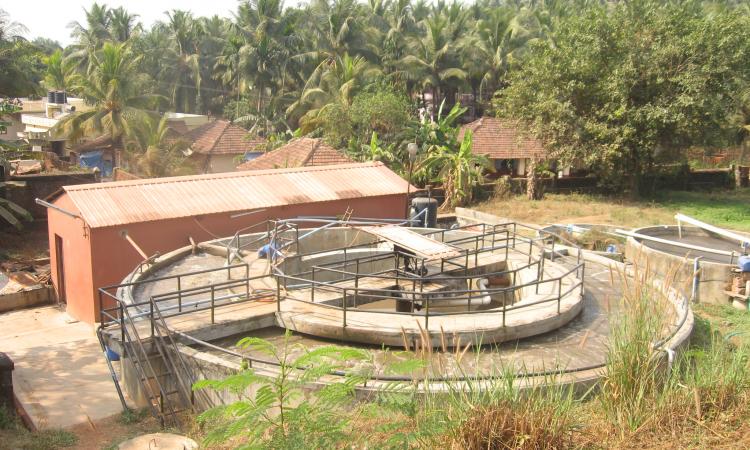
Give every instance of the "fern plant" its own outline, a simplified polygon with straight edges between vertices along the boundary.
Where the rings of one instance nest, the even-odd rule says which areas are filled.
[[[253,350],[268,356],[277,367],[275,374],[270,376],[246,365],[237,373],[220,380],[205,380],[195,383],[193,390],[208,389],[233,392],[239,397],[238,401],[210,409],[198,416],[198,421],[209,429],[205,444],[239,443],[238,448],[330,448],[343,439],[348,428],[348,421],[343,406],[353,398],[356,385],[363,383],[369,375],[353,373],[340,377],[340,381],[327,380],[325,385],[311,393],[309,387],[335,370],[343,368],[347,361],[363,361],[371,358],[367,351],[348,347],[326,346],[309,350],[293,341],[288,330],[280,346],[263,339],[254,337],[244,338],[238,342],[238,347]]]

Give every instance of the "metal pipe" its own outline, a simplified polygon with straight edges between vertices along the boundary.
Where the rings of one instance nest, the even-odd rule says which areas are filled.
[[[695,258],[693,266],[693,271],[692,290],[691,301],[697,302],[698,296],[698,290],[700,279],[700,260],[703,258],[699,256]]]
[[[750,238],[738,234],[706,223],[685,215],[679,213],[674,216],[678,221],[678,222],[683,221],[700,228],[736,241],[739,241],[740,245],[744,250],[750,247]]]
[[[40,199],[36,197],[35,202],[41,206],[55,210],[71,217],[83,220],[81,216],[72,212],[62,208]]]

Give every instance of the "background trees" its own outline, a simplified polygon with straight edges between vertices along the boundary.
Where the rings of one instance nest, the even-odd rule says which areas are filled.
[[[161,102],[146,105],[138,100],[140,112],[152,114],[167,110],[223,116],[240,122],[254,133],[284,139],[295,132],[321,136],[360,159],[374,154],[387,155],[393,166],[402,166],[406,140],[417,139],[425,158],[441,145],[458,154],[455,128],[476,114],[501,115],[518,121],[527,133],[537,136],[560,160],[584,162],[600,171],[612,186],[625,184],[636,195],[642,188],[642,176],[662,161],[680,161],[689,146],[719,146],[747,140],[749,25],[746,2],[659,1],[609,2],[586,0],[476,0],[468,3],[413,0],[312,0],[294,7],[279,0],[241,1],[233,18],[195,17],[185,9],[166,12],[162,21],[145,28],[130,11],[92,2],[82,22],[70,24],[75,43],[58,52],[54,41],[24,41],[22,27],[0,14],[0,96],[39,95],[40,87],[63,88],[103,106],[108,93],[99,89],[103,54],[119,46],[129,54],[127,88],[133,97],[160,98]],[[472,107],[448,124],[436,116],[442,103],[446,113],[456,104]],[[417,173],[417,182],[427,182],[433,174]]]
[[[590,7],[581,15],[562,22],[556,32],[555,42],[544,41],[533,44],[522,70],[515,72],[510,80],[510,86],[497,97],[496,104],[503,115],[522,120],[529,132],[539,137],[556,156],[567,161],[581,160],[599,171],[600,175],[615,185],[628,188],[633,195],[638,195],[643,187],[642,176],[650,172],[656,163],[680,160],[691,145],[716,146],[729,144],[738,132],[727,113],[742,107],[741,94],[750,74],[748,65],[750,30],[746,16],[727,9],[706,15],[698,3],[665,4],[656,8],[652,2],[630,2],[604,7]]]

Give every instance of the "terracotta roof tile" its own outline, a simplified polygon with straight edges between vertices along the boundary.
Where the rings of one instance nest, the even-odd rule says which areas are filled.
[[[323,142],[323,140],[318,138],[299,138],[291,141],[285,145],[238,166],[237,170],[254,170],[280,168],[340,164],[352,162],[352,160],[342,153]]]
[[[486,155],[489,159],[518,159],[536,157],[543,157],[547,154],[539,140],[522,135],[518,130],[514,122],[490,117],[484,117],[463,126],[459,133],[459,139],[462,139],[467,129],[473,130],[472,151],[476,154]]]
[[[191,142],[191,149],[194,153],[203,154],[243,154],[249,151],[254,151],[260,146],[265,144],[265,140],[259,137],[255,137],[251,139],[246,139],[248,131],[241,127],[224,120],[217,120],[205,124],[188,132],[185,136],[185,139]]]

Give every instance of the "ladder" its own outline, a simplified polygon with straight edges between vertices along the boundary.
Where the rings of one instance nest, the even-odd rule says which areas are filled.
[[[150,314],[142,319],[148,319],[151,329],[150,339],[144,340],[138,330],[138,322],[130,314],[128,305],[123,305],[120,323],[122,330],[124,354],[131,362],[145,394],[150,412],[160,423],[163,428],[169,427],[181,429],[178,413],[193,409],[193,400],[190,377],[185,364],[178,351],[175,343],[158,308],[152,298]],[[164,370],[158,373],[152,360],[160,362]],[[149,343],[156,349],[155,353],[150,355],[146,347]]]

